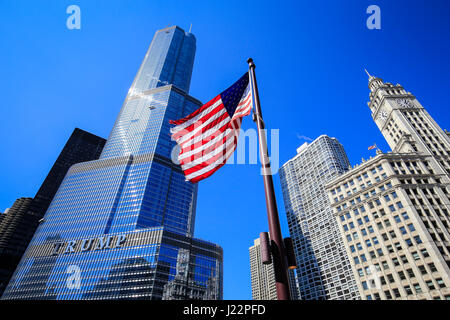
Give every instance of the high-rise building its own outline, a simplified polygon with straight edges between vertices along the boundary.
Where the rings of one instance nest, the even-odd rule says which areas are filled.
[[[45,213],[65,176],[70,167],[74,164],[98,159],[107,140],[91,133],[77,128],[75,128],[48,174],[35,196],[33,203],[37,212],[38,216],[42,217]]]
[[[450,232],[449,172],[450,140],[447,133],[442,130],[413,95],[405,91],[402,86],[385,83],[380,78],[369,76],[370,100],[368,104],[374,120],[393,151],[383,154],[379,149],[376,156],[355,167],[327,184],[328,192],[352,266],[362,299],[450,299]]]
[[[70,166],[76,163],[98,159],[102,150],[106,140],[83,130],[76,128],[72,133],[34,198],[23,198],[17,199],[13,206],[3,215],[5,218],[3,224],[0,220],[0,295],[2,294],[37,228],[40,220],[44,215],[59,187]]]
[[[261,258],[261,252],[260,239],[258,238],[254,240],[254,245],[249,248],[250,264],[251,277],[252,295],[252,300],[276,300],[277,298],[275,276],[273,263],[267,264],[263,264]],[[291,300],[299,300],[298,289],[296,283],[295,274],[294,270],[288,270],[288,277],[291,296]]]
[[[192,283],[197,289],[203,287],[204,291],[214,290],[213,297],[222,299],[222,251],[221,246],[193,238],[197,192],[197,185],[186,181],[181,168],[170,159],[176,143],[170,137],[169,120],[184,117],[199,107],[202,103],[188,94],[195,53],[196,41],[193,34],[184,32],[180,27],[170,27],[157,31],[128,93],[99,160],[73,165],[65,177],[33,239],[3,295],[2,299],[30,299],[51,297],[57,299],[162,299],[168,283],[176,278],[180,250],[188,250],[189,271],[185,273],[185,283]],[[197,297],[207,298],[206,294]]]
[[[339,299],[358,299],[359,295],[356,284],[339,230],[338,225],[332,211],[325,188],[326,183],[345,172],[350,165],[343,146],[334,138],[323,135],[310,143],[305,143],[297,149],[297,155],[282,166],[280,170],[281,185],[290,234],[293,241],[294,249],[297,261],[297,279],[301,299],[308,300]]]

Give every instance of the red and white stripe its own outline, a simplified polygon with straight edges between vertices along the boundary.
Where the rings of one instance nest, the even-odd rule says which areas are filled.
[[[246,96],[242,97],[231,119],[223,104],[220,95],[207,103],[185,118],[170,122],[178,125],[171,129],[172,137],[178,144],[181,148],[178,159],[187,180],[195,183],[210,176],[221,167],[225,164],[236,148],[242,121],[242,117],[250,114],[252,107],[252,96],[250,89]]]

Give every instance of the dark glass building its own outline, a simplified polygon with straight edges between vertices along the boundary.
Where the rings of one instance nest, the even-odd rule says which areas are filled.
[[[71,165],[76,163],[98,159],[105,144],[106,140],[83,130],[76,128],[72,133],[34,198],[23,198],[17,199],[12,207],[2,217],[0,221],[0,295],[2,294],[20,260],[31,240],[38,226],[40,220],[44,215],[66,174]]]
[[[188,94],[195,53],[196,41],[194,36],[177,27],[170,27],[157,31],[124,102],[99,160],[73,165],[66,175],[32,241],[3,295],[2,299],[35,299],[39,292],[44,292],[43,298],[60,299],[161,299],[179,273],[178,261],[185,261],[188,268],[184,274],[185,282],[204,292],[195,295],[198,299],[222,298],[222,251],[221,246],[193,238],[197,192],[197,185],[186,181],[180,167],[172,162],[172,154],[176,143],[170,139],[169,120],[184,117],[203,104]],[[187,295],[173,295],[172,299],[191,298]],[[33,269],[37,263],[41,267]],[[180,260],[180,254],[186,258]],[[35,281],[37,276],[42,281]]]

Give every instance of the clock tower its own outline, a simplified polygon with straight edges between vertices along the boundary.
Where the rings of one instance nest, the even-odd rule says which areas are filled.
[[[450,133],[443,131],[414,96],[410,92],[406,92],[404,88],[399,84],[394,85],[390,83],[385,82],[380,78],[371,75],[366,71],[369,77],[370,100],[368,105],[372,113],[372,117],[394,153],[416,153],[432,156],[438,163],[441,168],[447,175],[450,174]]]

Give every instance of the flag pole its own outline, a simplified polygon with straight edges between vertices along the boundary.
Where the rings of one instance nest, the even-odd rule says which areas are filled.
[[[252,58],[247,59],[249,66],[249,73],[251,86],[254,96],[254,120],[257,124],[260,156],[261,160],[267,210],[271,248],[273,260],[276,285],[277,300],[290,300],[290,295],[288,281],[286,255],[282,237],[278,213],[269,158],[267,148],[267,143],[265,131],[265,125],[263,119],[260,105],[259,96],[255,73],[255,65]]]

